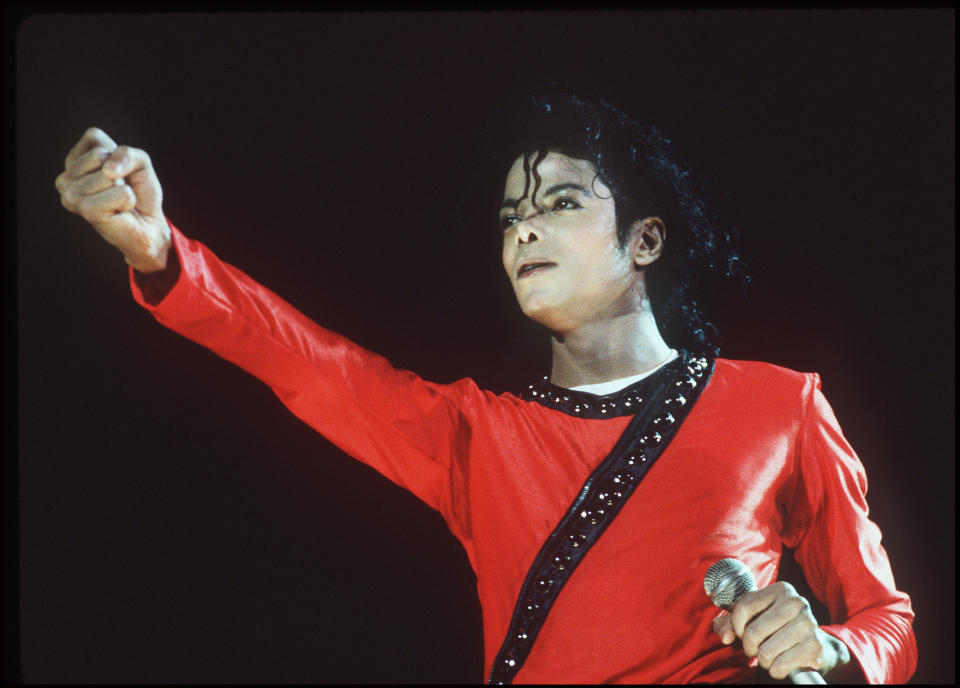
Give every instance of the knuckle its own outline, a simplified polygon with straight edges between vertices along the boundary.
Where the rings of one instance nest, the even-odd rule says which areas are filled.
[[[121,146],[112,150],[103,163],[115,166],[124,164],[128,156],[126,147]]]
[[[76,189],[70,186],[63,191],[61,195],[63,200],[65,204],[69,204],[71,206],[76,207],[79,200],[78,195]]]
[[[103,145],[98,145],[93,148],[84,155],[88,160],[93,158],[102,159],[109,153],[109,149]]]
[[[82,210],[92,208],[99,204],[102,200],[98,197],[86,194],[81,194],[74,192],[72,196],[72,201],[76,207]]]
[[[73,181],[66,187],[67,191],[78,198],[81,196],[87,195],[89,184],[89,180],[85,178],[81,178]]]
[[[784,661],[776,659],[767,667],[769,675],[773,678],[779,680],[787,678],[790,670]]]
[[[734,630],[741,639],[746,638],[747,626],[750,617],[747,613],[734,619],[732,625]],[[738,633],[736,630],[740,629]]]
[[[99,150],[99,147],[95,147],[77,156],[67,158],[65,162],[65,171],[74,175],[75,176],[81,174],[87,161],[91,155],[96,155],[95,151]]]
[[[75,202],[75,211],[85,219],[92,222],[96,218],[99,208],[90,199],[85,198]]]
[[[795,615],[800,615],[804,610],[806,606],[806,601],[803,597],[790,597],[785,599],[784,603],[787,609]]]
[[[151,161],[149,156],[145,150],[132,147],[127,147],[129,157],[141,163],[145,167],[149,168],[151,165]]]

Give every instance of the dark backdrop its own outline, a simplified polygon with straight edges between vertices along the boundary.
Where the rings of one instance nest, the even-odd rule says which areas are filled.
[[[482,676],[479,604],[465,555],[436,513],[330,445],[286,411],[263,384],[155,323],[129,296],[122,257],[61,206],[52,183],[68,150],[89,125],[150,153],[164,187],[166,213],[184,230],[324,324],[436,382],[468,376],[497,391],[519,388],[547,371],[547,348],[539,332],[522,322],[498,263],[495,207],[503,181],[473,179],[473,134],[501,99],[552,79],[592,92],[660,125],[700,171],[718,176],[731,198],[726,215],[741,228],[754,277],[748,298],[715,299],[713,311],[730,358],[755,359],[822,374],[825,394],[869,471],[871,514],[883,530],[897,581],[914,599],[921,662],[915,680],[950,682],[954,676],[954,10],[691,11],[35,15],[16,32],[17,334],[22,662],[24,679],[36,682],[188,682],[479,681]]]

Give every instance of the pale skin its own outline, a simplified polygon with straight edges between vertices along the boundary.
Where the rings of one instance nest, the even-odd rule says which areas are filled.
[[[500,216],[503,233],[502,262],[523,313],[552,332],[552,382],[565,388],[612,380],[644,372],[663,362],[671,351],[659,332],[642,277],[642,269],[652,264],[662,253],[667,230],[657,216],[639,220],[633,225],[627,246],[622,250],[617,240],[614,203],[608,188],[597,179],[591,163],[550,152],[537,166],[542,182],[536,197],[524,196],[525,182],[522,159],[517,159],[508,173]],[[519,274],[522,267],[530,262],[551,264],[527,274]]]
[[[659,333],[646,290],[645,270],[662,255],[667,231],[661,218],[651,216],[632,223],[625,247],[618,244],[613,196],[597,178],[591,163],[550,152],[537,167],[542,181],[536,196],[524,195],[523,159],[518,159],[507,175],[501,219],[504,230],[502,261],[523,312],[552,332],[552,382],[564,387],[607,381],[641,373],[666,360],[671,350]],[[103,131],[93,127],[87,130],[66,157],[64,170],[54,181],[64,207],[86,219],[106,241],[117,248],[129,265],[143,274],[165,270],[172,238],[162,210],[162,189],[148,155],[140,149],[118,145]],[[819,629],[806,601],[788,583],[779,582],[743,596],[730,614],[719,615],[712,625],[724,645],[740,639],[746,656],[755,658],[775,678],[783,678],[796,669],[816,668],[834,681],[859,677],[859,670],[843,643]],[[525,263],[543,264],[537,269],[520,274]]]
[[[162,188],[145,151],[127,146],[118,146],[104,131],[90,127],[66,156],[64,171],[54,181],[64,207],[86,219],[106,241],[120,250],[128,264],[143,274],[165,270],[172,237],[162,211]]]

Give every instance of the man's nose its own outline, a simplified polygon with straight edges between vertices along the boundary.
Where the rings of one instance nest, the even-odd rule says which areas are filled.
[[[518,243],[525,244],[537,241],[541,238],[541,232],[538,228],[539,221],[536,219],[543,214],[543,210],[538,208],[532,210],[515,225]]]
[[[539,240],[538,234],[535,228],[529,222],[521,222],[517,228],[517,236],[519,244],[527,244]]]

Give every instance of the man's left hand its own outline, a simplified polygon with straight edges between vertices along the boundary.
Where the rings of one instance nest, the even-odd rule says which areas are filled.
[[[760,666],[768,671],[773,679],[783,679],[796,670],[814,670],[825,674],[837,667],[849,664],[850,656],[847,647],[839,640],[820,629],[807,600],[798,594],[791,584],[784,582],[777,582],[765,588],[744,594],[730,613],[719,616],[713,621],[713,630],[720,636],[723,643],[729,645],[740,637],[746,657],[757,657]]]

